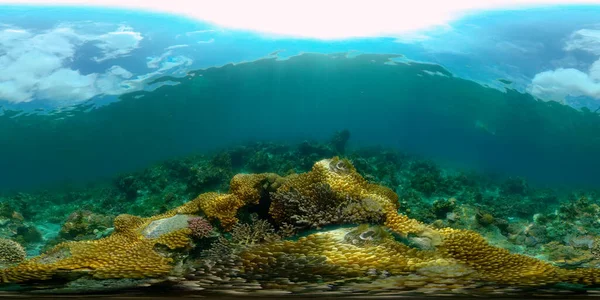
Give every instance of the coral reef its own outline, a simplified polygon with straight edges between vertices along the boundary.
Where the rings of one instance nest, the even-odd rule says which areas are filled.
[[[599,226],[600,198],[596,192],[539,188],[518,177],[504,178],[444,168],[433,163],[380,147],[357,149],[335,146],[334,141],[343,141],[344,133],[340,132],[326,143],[305,141],[297,145],[255,143],[235,147],[210,155],[196,155],[168,161],[134,173],[124,174],[105,185],[0,195],[0,236],[20,243],[30,256],[37,255],[44,242],[43,254],[3,271],[5,282],[52,281],[58,279],[89,284],[101,280],[134,280],[183,275],[188,285],[219,290],[219,286],[235,285],[242,289],[325,289],[377,291],[443,289],[452,290],[484,285],[488,282],[518,286],[542,286],[562,282],[596,285],[597,273],[590,269],[600,266]],[[398,255],[395,266],[369,262],[366,252],[378,253],[388,248],[380,255]],[[326,282],[330,283],[307,288],[307,282]],[[105,255],[94,254],[107,249],[113,253]],[[331,157],[345,152],[347,158]],[[325,256],[323,247],[331,247]]]
[[[269,288],[297,286],[306,282],[337,281],[352,278],[391,278],[413,273],[441,283],[452,277],[454,285],[478,282],[524,286],[541,286],[563,282],[590,285],[600,284],[600,271],[589,268],[567,269],[533,258],[490,245],[484,237],[471,230],[433,227],[398,213],[398,196],[390,189],[367,182],[348,160],[336,158],[317,161],[309,172],[281,177],[274,174],[238,174],[231,179],[229,194],[210,192],[163,214],[147,218],[121,214],[114,221],[114,233],[108,237],[93,241],[82,241],[61,243],[44,254],[3,270],[3,282],[21,282],[82,277],[100,279],[162,277],[175,274],[184,275],[188,285],[211,285],[227,279],[242,283],[257,282]],[[185,260],[194,245],[191,240],[197,225],[204,236],[210,226],[199,214],[204,214],[230,233],[219,237],[202,256]],[[372,224],[349,228],[341,228],[308,234],[295,240],[285,240],[265,218],[269,218],[282,229],[287,223],[297,225],[297,230],[317,225],[354,223],[360,221]],[[243,209],[260,206],[263,200],[270,204],[267,215],[253,214],[250,223],[239,222]],[[358,204],[342,218],[334,214],[349,203]],[[305,223],[307,216],[324,209],[321,222],[312,219]],[[483,214],[477,222],[492,226],[494,219]],[[448,207],[447,202],[439,202],[435,207]],[[175,267],[185,263],[187,268]],[[305,201],[301,206],[297,199]]]

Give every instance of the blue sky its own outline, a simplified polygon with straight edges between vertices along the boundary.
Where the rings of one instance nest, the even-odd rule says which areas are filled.
[[[64,107],[100,97],[114,97],[126,92],[144,89],[148,80],[165,75],[183,76],[189,70],[258,59],[278,50],[281,59],[303,52],[327,53],[353,51],[360,53],[402,53],[410,60],[439,63],[458,76],[500,88],[504,85],[496,79],[503,78],[513,81],[513,87],[544,99],[562,102],[569,99],[585,99],[593,105],[600,96],[600,19],[600,6],[542,7],[523,9],[451,12],[437,11],[414,26],[387,20],[390,14],[383,15],[374,28],[347,28],[346,17],[334,16],[341,23],[324,30],[320,14],[316,15],[314,25],[323,29],[305,28],[304,33],[294,26],[292,16],[289,24],[279,16],[280,26],[269,31],[267,19],[263,24],[233,24],[228,15],[222,21],[208,15],[205,20],[187,15],[149,13],[145,11],[119,10],[105,8],[13,6],[4,6],[0,12],[0,102],[7,107]],[[359,20],[358,25],[368,23]]]

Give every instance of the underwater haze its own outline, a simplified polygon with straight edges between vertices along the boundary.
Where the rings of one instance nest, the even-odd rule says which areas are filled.
[[[597,295],[600,273],[600,5],[562,5],[512,6],[471,10],[442,19],[407,20],[393,30],[360,30],[343,22],[352,19],[340,9],[339,24],[318,23],[329,5],[314,13],[314,23],[325,27],[293,31],[294,16],[262,14],[266,21],[281,21],[281,28],[240,25],[234,18],[212,19],[198,7],[164,12],[111,6],[0,5],[0,293],[32,296],[90,293],[178,296],[184,295],[281,297],[285,295],[326,296],[505,296],[509,297]],[[378,25],[400,23],[393,14],[383,12]]]

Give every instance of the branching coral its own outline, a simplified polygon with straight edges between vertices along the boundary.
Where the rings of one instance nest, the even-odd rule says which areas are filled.
[[[278,241],[282,238],[274,232],[275,231],[271,224],[265,220],[260,220],[253,218],[252,223],[244,223],[234,225],[230,234],[229,238],[221,236],[213,243],[209,249],[203,252],[204,261],[197,264],[198,274],[200,273],[214,277],[232,277],[237,275],[240,262],[240,253],[260,246],[260,244]]]
[[[316,163],[310,172],[288,176],[278,189],[271,193],[271,201],[270,214],[279,224],[288,223],[300,228],[307,227],[318,228],[330,224],[357,223],[378,223],[382,222],[386,213],[385,208],[397,206],[397,196],[389,189],[367,183],[356,171],[350,162],[336,157],[330,160],[323,160]]]

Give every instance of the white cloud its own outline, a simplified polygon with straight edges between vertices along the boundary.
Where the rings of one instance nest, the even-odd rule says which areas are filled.
[[[143,38],[139,32],[135,32],[131,28],[123,26],[115,30],[102,33],[91,33],[73,24],[63,24],[49,30],[38,32],[17,28],[5,27],[0,29],[0,100],[17,103],[38,100],[50,101],[57,106],[66,106],[82,102],[98,95],[116,95],[126,92],[143,88],[144,80],[172,71],[181,66],[190,66],[191,60],[183,56],[170,58],[172,52],[168,51],[147,64],[157,71],[137,77],[126,69],[115,65],[100,73],[83,74],[80,70],[71,68],[71,64],[79,47],[86,43],[90,43],[98,48],[102,53],[101,57],[90,58],[95,62],[104,62],[127,55],[137,48]]]
[[[589,74],[573,68],[560,68],[555,70],[542,72],[535,75],[529,87],[529,92],[543,100],[550,100],[563,103],[567,96],[587,96],[595,98],[600,98],[600,82],[592,78]]]
[[[178,38],[184,35],[187,37],[188,37],[200,34],[214,33],[223,30],[210,29],[206,29],[208,30],[199,30],[188,32],[187,32],[184,34],[180,34],[176,35],[176,38]]]
[[[119,66],[113,66],[106,72],[113,75],[128,79],[132,77],[133,75],[132,73]]]
[[[167,61],[163,61],[160,68],[159,67],[158,72],[162,73],[173,70],[176,68],[184,67],[188,67],[192,65],[193,61],[193,60],[187,57],[183,56],[177,56],[175,57],[170,57]]]
[[[161,55],[156,57],[148,57],[147,67],[150,68],[157,68],[161,65],[160,64],[164,59],[172,54],[172,51],[169,50]]]
[[[554,70],[541,72],[535,75],[528,87],[529,92],[543,100],[549,100],[564,103],[566,97],[571,96],[573,97],[584,96],[600,99],[600,59],[598,59],[585,71],[574,68],[558,68]],[[580,29],[571,34],[569,40],[566,41],[564,51],[584,51],[596,55],[600,55],[600,30],[588,29]],[[574,64],[571,60],[567,60],[571,65]]]
[[[139,32],[132,31],[131,27],[121,27],[116,31],[103,34],[92,39],[99,42],[98,47],[103,50],[104,56],[93,58],[99,62],[123,56],[128,54],[132,51],[139,47],[139,43],[143,38]]]
[[[166,48],[164,49],[167,50],[173,50],[175,49],[186,48],[190,46],[186,44],[180,44],[178,45],[173,45]]]
[[[520,41],[502,41],[495,44],[494,47],[508,54],[509,53],[513,55],[523,55],[532,54],[536,52],[540,52],[544,50],[544,44],[540,43]]]
[[[215,32],[218,30],[210,29],[208,30],[200,30],[188,32],[184,33],[187,35],[185,36],[190,36],[198,34],[211,33]]]
[[[55,99],[55,101],[60,101],[65,104],[84,101],[96,95],[97,93],[94,84],[98,75],[94,74],[83,75],[78,71],[65,68],[60,68],[47,76],[43,77],[37,84],[37,88],[36,97],[40,99]]]
[[[564,50],[568,51],[579,50],[585,51],[596,55],[600,55],[600,30],[588,29],[582,29],[574,32],[566,43]]]
[[[432,76],[437,76],[448,77],[448,75],[443,73],[439,71],[435,71],[435,72],[427,70],[423,70],[422,72]]]
[[[192,65],[193,60],[187,57],[183,56],[172,56],[172,51],[168,51],[157,57],[150,57],[147,64],[148,68],[158,69],[157,71],[147,74],[148,75],[153,76],[161,74],[179,67],[187,67]]]
[[[206,44],[213,43],[215,40],[216,39],[212,38],[208,40],[203,40],[197,42],[200,44]]]
[[[13,102],[24,102],[32,100],[37,94],[43,80],[47,80],[52,75],[52,79],[61,74],[67,75],[63,72],[59,72],[63,67],[74,55],[77,45],[82,42],[71,29],[64,27],[58,27],[43,33],[35,34],[25,30],[8,28],[0,31],[0,81],[3,87],[1,98]],[[72,73],[68,77],[72,80]]]

